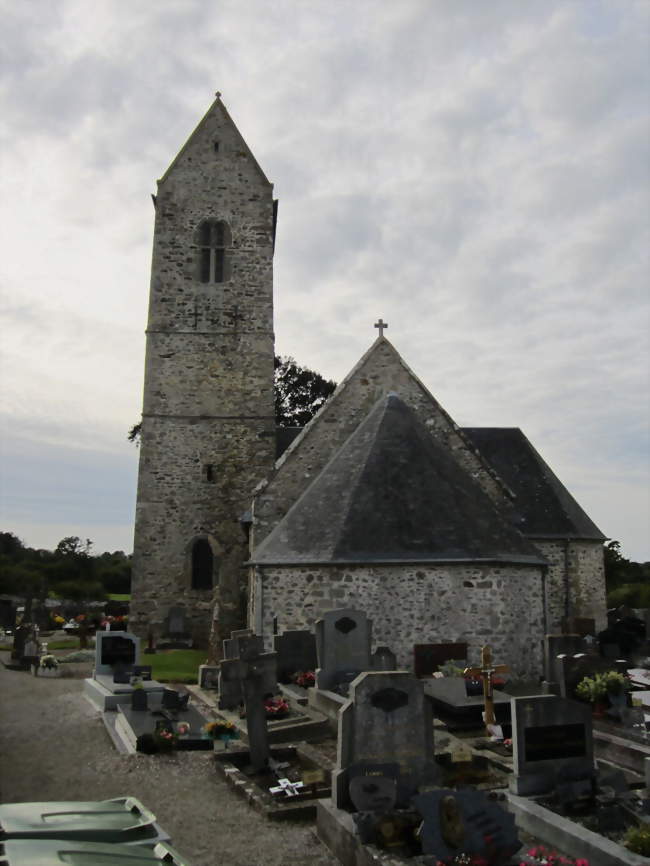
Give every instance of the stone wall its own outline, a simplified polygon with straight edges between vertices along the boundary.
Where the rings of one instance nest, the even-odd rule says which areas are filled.
[[[373,646],[388,645],[396,653],[399,667],[413,669],[413,647],[414,643],[468,642],[470,663],[480,663],[480,646],[490,644],[495,662],[509,664],[516,676],[535,677],[542,674],[543,608],[541,567],[498,565],[402,565],[398,566],[278,567],[256,567],[251,579],[251,621],[270,644],[275,616],[278,630],[314,628],[314,622],[328,610],[349,606],[363,610],[373,620]]]
[[[389,392],[394,392],[415,411],[437,442],[449,450],[462,467],[474,478],[498,506],[509,500],[507,490],[453,421],[404,362],[387,339],[379,339],[340,385],[329,401],[278,461],[275,471],[257,497],[254,504],[253,549],[275,528],[286,512],[361,422],[379,399]]]
[[[246,586],[245,560],[248,546],[239,518],[249,509],[251,492],[273,466],[275,429],[273,391],[273,190],[220,101],[216,101],[158,184],[147,339],[143,413],[134,547],[131,625],[138,634],[159,633],[170,606],[185,605],[191,631],[198,642],[207,642],[215,602],[217,630],[225,634],[241,624],[241,599]],[[204,220],[226,221],[230,231],[224,282],[200,282],[199,227]],[[191,589],[191,548],[196,539],[207,539],[214,557],[214,589]]]
[[[560,633],[562,617],[593,617],[596,621],[597,631],[606,628],[606,596],[604,567],[603,544],[599,541],[564,539],[543,539],[533,538],[531,540],[549,562],[547,578],[547,621],[548,633]]]

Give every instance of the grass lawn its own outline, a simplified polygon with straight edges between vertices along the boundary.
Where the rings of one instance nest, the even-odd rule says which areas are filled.
[[[180,649],[178,650],[162,650],[152,654],[141,654],[141,664],[152,664],[152,678],[162,682],[196,683],[198,679],[198,666],[205,662],[208,650]]]
[[[131,594],[112,594],[108,593],[107,596],[108,600],[112,601],[125,602],[130,602],[131,598]]]

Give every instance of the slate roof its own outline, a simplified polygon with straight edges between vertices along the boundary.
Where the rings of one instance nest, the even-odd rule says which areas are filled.
[[[394,393],[382,398],[270,534],[253,553],[251,562],[259,565],[382,562],[501,561],[538,564],[544,561],[532,545],[501,516],[485,493],[444,448],[436,443],[412,410]]]
[[[554,537],[602,540],[606,538],[568,491],[528,440],[519,428],[462,428],[464,432],[517,496],[510,510],[510,521],[528,537]]]

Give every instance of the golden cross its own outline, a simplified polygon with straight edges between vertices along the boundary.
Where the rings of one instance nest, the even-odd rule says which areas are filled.
[[[496,719],[494,712],[493,687],[493,675],[505,673],[509,672],[510,668],[506,665],[494,665],[492,659],[491,648],[487,645],[482,647],[481,656],[481,667],[466,668],[463,674],[482,679],[483,683],[483,690],[485,706],[484,721],[486,726],[496,724]]]

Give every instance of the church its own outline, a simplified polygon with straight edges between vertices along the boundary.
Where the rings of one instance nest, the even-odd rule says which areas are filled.
[[[471,662],[478,660],[481,644],[490,643],[495,657],[521,677],[541,674],[543,634],[557,632],[564,617],[594,617],[600,629],[606,621],[602,534],[518,428],[459,428],[383,333],[386,327],[380,319],[376,339],[310,423],[293,438],[275,430],[274,407],[273,258],[277,209],[273,188],[218,96],[159,182],[154,200],[155,215],[133,565],[131,629],[159,641],[170,631],[171,612],[195,644],[218,646],[231,630],[249,625],[270,644],[274,632],[309,627],[327,610],[343,607],[361,608],[372,619],[374,644],[391,646],[401,668],[412,669],[413,644],[466,641]]]

